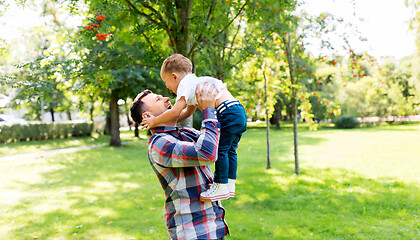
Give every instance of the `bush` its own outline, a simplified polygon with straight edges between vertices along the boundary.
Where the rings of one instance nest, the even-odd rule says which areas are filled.
[[[93,128],[93,122],[69,122],[49,123],[32,122],[28,123],[20,124],[16,124],[0,123],[0,143],[13,142],[17,141],[38,140],[65,138],[69,136],[77,137],[84,136],[90,136],[92,132]]]
[[[359,126],[360,125],[360,121],[358,121],[356,117],[349,115],[343,115],[336,119],[335,122],[335,127],[341,129],[346,129],[355,128]]]

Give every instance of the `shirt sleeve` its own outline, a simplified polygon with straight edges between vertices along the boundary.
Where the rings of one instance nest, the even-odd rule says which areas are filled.
[[[149,159],[161,166],[166,167],[187,167],[208,165],[212,164],[217,160],[217,156],[220,134],[220,123],[217,121],[216,110],[211,108],[203,110],[203,118],[202,127],[200,131],[196,142],[183,141],[166,134],[156,135],[155,139],[151,139],[151,143],[149,146]]]
[[[182,97],[184,97],[188,105],[195,105],[197,104],[197,100],[195,98],[195,90],[198,82],[193,80],[197,80],[199,79],[190,78],[186,78],[181,81],[177,89],[177,96],[176,101],[177,101]]]

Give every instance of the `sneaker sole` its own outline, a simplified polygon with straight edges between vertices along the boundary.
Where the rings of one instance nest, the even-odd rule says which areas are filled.
[[[205,202],[211,202],[219,200],[224,200],[230,198],[231,194],[230,196],[230,192],[229,194],[226,194],[215,197],[209,198],[200,196],[200,201]]]

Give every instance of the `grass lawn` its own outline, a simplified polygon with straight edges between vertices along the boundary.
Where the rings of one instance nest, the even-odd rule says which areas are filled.
[[[245,133],[238,149],[239,160],[236,198],[223,201],[231,234],[228,239],[420,239],[420,124],[342,130],[324,128],[314,132],[302,128],[299,135],[301,176],[294,175],[293,154],[293,136],[289,124],[282,130],[271,129],[271,169],[265,169],[266,163],[265,128],[251,127]],[[168,239],[164,224],[163,214],[164,194],[147,160],[147,139],[136,140],[125,132],[122,139],[127,143],[121,148],[105,146],[71,153],[49,155],[41,158],[31,158],[0,162],[0,239]],[[82,139],[54,140],[50,142],[15,143],[0,145],[1,154],[8,155],[31,149],[52,149],[60,147],[73,147],[78,145],[108,143],[106,137],[93,137]]]
[[[15,142],[3,144],[0,144],[0,157],[18,154],[29,153],[50,150],[83,146],[103,144],[109,144],[109,137],[104,135],[100,135],[94,132],[91,137],[68,138],[64,139],[44,140],[37,141],[35,142],[31,141],[23,142]],[[129,137],[134,133],[128,132],[121,132],[121,138],[125,140],[135,140]],[[145,135],[140,137],[146,137]]]

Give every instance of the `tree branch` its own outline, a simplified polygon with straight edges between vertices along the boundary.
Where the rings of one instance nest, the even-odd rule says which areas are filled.
[[[157,25],[159,25],[159,22],[155,20],[152,16],[145,13],[139,10],[134,4],[129,1],[131,0],[125,0],[129,6],[131,8],[138,14],[147,18],[148,20]],[[154,9],[151,7],[153,9],[152,12],[157,15],[157,17],[160,21],[163,26],[164,29],[167,30],[167,25],[160,14]],[[146,8],[151,9],[149,8],[145,6]],[[142,5],[144,6],[143,3]]]
[[[141,33],[146,40],[149,45],[150,45],[150,47],[154,53],[156,53],[155,49],[154,49],[152,44],[150,40],[144,33],[143,31],[142,33]]]
[[[151,6],[144,2],[140,2],[140,4],[144,6],[146,8],[152,11],[161,22],[161,23],[165,25],[165,22],[161,14],[155,9]],[[129,0],[125,0],[127,1]]]
[[[197,39],[192,46],[188,54],[187,55],[188,57],[191,56],[195,49],[198,45],[198,44],[202,42],[202,39],[205,31],[203,28],[203,30],[200,34]],[[216,3],[216,0],[213,0],[212,3],[212,4],[208,12],[206,19],[206,24],[210,18],[210,17],[214,11]]]
[[[241,27],[240,23],[237,28],[237,30],[233,37],[231,42],[231,46],[233,46],[235,42],[237,36]],[[232,55],[233,57],[233,51],[230,51],[228,55],[228,60],[229,62]]]
[[[171,7],[171,3],[167,0],[164,0],[163,3],[165,7],[165,11],[166,17],[168,20],[167,25],[167,29],[165,29],[169,37],[172,44],[171,45],[171,46],[175,53],[177,51],[176,47],[177,49],[175,38],[172,33],[173,33],[173,27],[177,25],[177,22],[174,14]]]
[[[220,47],[223,47],[225,49],[240,50],[245,50],[242,48],[237,48],[226,46],[222,44],[215,42],[209,39],[204,39],[203,42],[208,42]]]
[[[225,31],[233,22],[242,12],[244,7],[248,4],[248,0],[247,0],[240,9],[234,18],[232,18],[230,22],[221,30],[213,36],[211,37],[214,38],[218,35]]]

